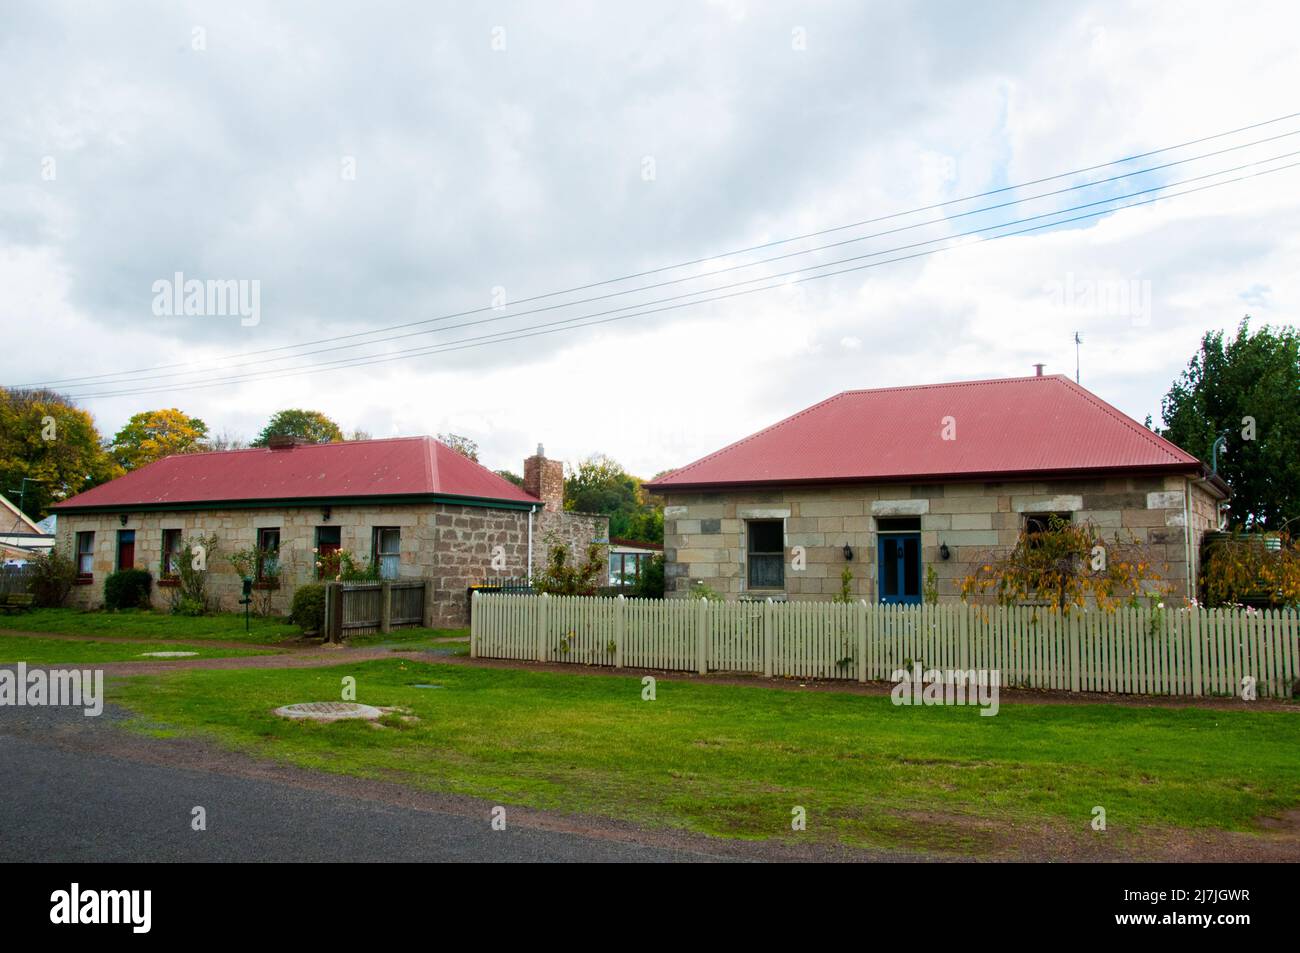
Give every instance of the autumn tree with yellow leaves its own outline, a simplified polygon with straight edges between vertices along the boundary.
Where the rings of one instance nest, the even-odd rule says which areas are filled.
[[[1063,613],[1091,603],[1109,612],[1143,598],[1161,599],[1171,591],[1162,581],[1148,547],[1132,536],[1107,538],[1090,522],[1077,523],[1052,515],[1043,526],[1024,528],[1010,552],[988,554],[978,567],[961,582],[961,596],[966,602],[992,602],[1000,605],[1043,604]]]

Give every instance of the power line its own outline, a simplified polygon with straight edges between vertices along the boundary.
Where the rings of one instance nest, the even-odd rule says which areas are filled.
[[[949,246],[855,266],[826,274],[810,275],[788,281],[648,310],[587,321],[596,315],[587,315],[455,341],[394,355],[372,355],[317,364],[305,368],[282,371],[259,372],[241,377],[182,385],[177,387],[145,388],[121,391],[74,395],[73,400],[204,389],[252,380],[274,380],[308,375],[334,369],[359,367],[408,359],[434,353],[443,353],[508,342],[656,314],[693,306],[860,271],[893,263],[925,257],[960,246]],[[1057,226],[1090,219],[1111,213],[1203,191],[1300,166],[1300,161],[1167,195],[1156,196],[1115,209],[1095,211],[1059,221],[1048,222],[983,239],[979,243],[1025,234]]]
[[[953,216],[928,221],[829,244],[801,252],[775,256],[741,265],[732,266],[710,272],[578,300],[444,326],[437,329],[425,329],[354,344],[339,345],[300,353],[221,367],[210,368],[215,373],[224,373],[254,366],[389,342],[482,324],[513,320],[531,315],[600,301],[629,294],[712,277],[742,269],[757,266],[846,245],[871,238],[886,236],[932,224],[942,224],[957,218],[1020,204],[1012,201],[969,211]],[[956,237],[963,237],[1006,226],[1122,200],[1151,192],[1230,173],[1267,162],[1300,154],[1296,151],[1180,180],[1164,183],[1150,188],[996,225],[925,241],[817,264],[811,264],[776,275],[763,275],[737,284],[750,283],[819,268],[831,267],[865,257],[872,257]],[[737,286],[724,285],[719,287],[702,289],[654,301],[633,303],[614,310],[627,310]],[[148,382],[188,376],[188,372],[181,371],[169,374],[147,374]],[[93,378],[79,379],[85,387],[96,381],[110,386],[138,383],[132,380],[103,381]],[[1085,186],[1075,186],[1070,188],[1029,197],[1026,201],[1072,191]],[[1088,184],[1098,185],[1154,170],[1149,169]],[[1298,130],[1258,142],[1265,142],[1300,134]],[[1201,156],[1156,167],[1157,169],[1192,161]],[[1226,149],[1209,155],[1215,155],[1234,150]]]
[[[565,289],[519,299],[511,303],[507,308],[648,276],[820,236],[934,210],[969,201],[1077,175],[1207,142],[1300,117],[1300,111],[1161,148],[1065,172],[925,206],[754,245],[726,252]],[[304,342],[225,355],[207,360],[170,363],[132,370],[43,381],[13,387],[33,387],[63,384],[87,384],[93,382],[110,382],[117,378],[129,378],[139,375],[151,375],[157,371],[196,366],[210,367],[214,363],[228,360],[280,352],[369,336],[485,313],[496,309],[490,305],[426,319]],[[1149,169],[1136,171],[1096,182],[1086,183],[1022,200],[1029,201],[1073,190],[1092,186],[1223,153],[1296,134],[1292,132]],[[551,306],[550,308],[513,314],[514,317],[599,300],[609,295]],[[627,294],[663,285],[651,285],[616,293]],[[678,282],[709,276],[709,274],[674,280]],[[282,360],[309,355],[303,353],[272,360]],[[982,211],[974,210],[949,217],[960,217]],[[384,343],[385,338],[356,344]],[[232,370],[241,365],[236,365],[212,370]],[[823,249],[810,249],[793,255],[809,253]],[[1018,203],[1011,202],[989,208],[998,208]],[[750,267],[759,263],[734,267]],[[931,223],[919,223],[912,228]],[[115,383],[129,383],[126,379]]]

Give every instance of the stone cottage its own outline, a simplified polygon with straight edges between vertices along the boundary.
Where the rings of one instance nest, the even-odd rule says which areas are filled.
[[[57,504],[59,549],[76,559],[79,574],[71,602],[87,607],[102,603],[104,577],[120,568],[144,568],[154,576],[153,602],[166,608],[178,584],[175,565],[187,541],[216,534],[217,551],[209,555],[210,590],[222,609],[237,609],[242,583],[228,556],[253,549],[276,554],[256,567],[256,587],[269,592],[273,610],[287,610],[294,587],[317,577],[316,554],[346,550],[359,559],[372,559],[387,578],[425,578],[431,583],[425,603],[426,625],[457,626],[468,624],[468,588],[498,577],[529,577],[543,568],[550,545],[560,541],[577,557],[594,541],[607,546],[608,517],[563,510],[564,476],[562,461],[545,459],[543,448],[524,462],[524,486],[519,487],[427,436],[322,444],[278,440],[265,448],[178,455],[165,458]]]
[[[1043,526],[1054,515],[1134,538],[1154,557],[1160,576],[1180,594],[1195,593],[1200,538],[1219,526],[1219,504],[1229,496],[1226,484],[1198,460],[1063,376],[1039,376],[844,392],[646,485],[665,498],[665,574],[670,595],[682,595],[699,582],[731,598],[826,599],[840,591],[842,570],[850,567],[854,597],[890,603],[919,603],[931,568],[941,602],[958,600],[961,580],[980,562],[1012,547],[1023,529]]]

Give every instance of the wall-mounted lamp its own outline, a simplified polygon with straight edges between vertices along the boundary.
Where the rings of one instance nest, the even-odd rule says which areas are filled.
[[[844,557],[847,561],[851,561],[854,555],[852,549],[850,545],[846,543],[843,548]]]
[[[124,513],[119,515],[119,520],[121,525],[124,526],[128,524],[129,515]]]
[[[942,560],[948,560],[950,557],[950,551],[946,543],[941,543],[939,550],[939,555]]]
[[[323,522],[327,522],[331,519],[332,510],[330,506],[324,506],[321,508],[322,520]]]

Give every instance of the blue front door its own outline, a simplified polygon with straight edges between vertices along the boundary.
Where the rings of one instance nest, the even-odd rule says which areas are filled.
[[[878,561],[880,601],[884,603],[919,604],[921,600],[921,542],[919,533],[881,534],[878,538]]]

